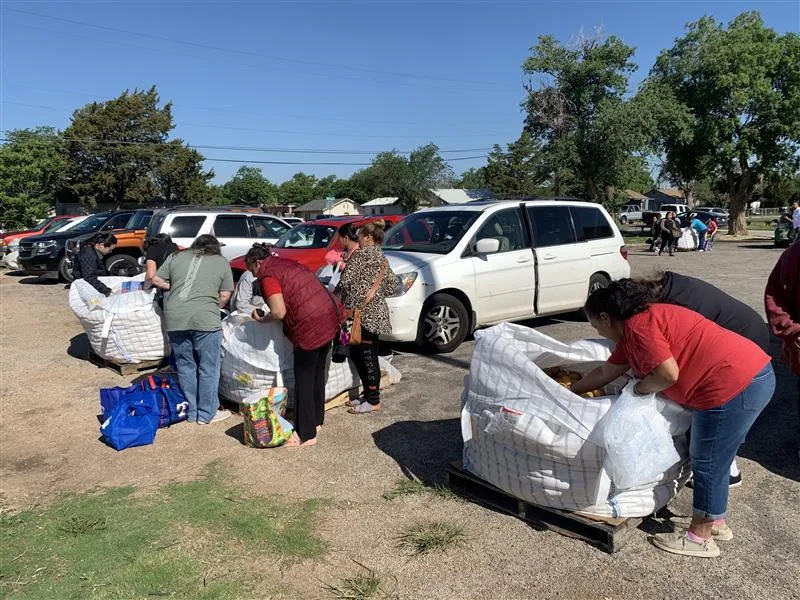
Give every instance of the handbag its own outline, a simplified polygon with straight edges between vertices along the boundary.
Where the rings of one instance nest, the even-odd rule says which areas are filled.
[[[101,413],[105,419],[109,418],[117,405],[123,401],[130,401],[151,405],[159,420],[158,427],[163,428],[187,420],[188,416],[188,404],[176,380],[172,375],[162,376],[158,374],[152,374],[140,382],[126,388],[118,387],[100,389],[100,395]]]
[[[128,396],[114,406],[109,416],[102,424],[100,428],[101,439],[113,448],[120,451],[126,448],[152,444],[154,441],[159,422],[159,415],[155,406],[151,403],[134,398]]]
[[[367,293],[361,306],[353,309],[353,317],[349,341],[350,345],[360,345],[362,342],[362,335],[361,318],[363,310],[375,296],[379,288],[387,269],[388,261],[384,260],[379,271],[377,278]]]
[[[340,320],[338,334],[334,337],[331,361],[338,364],[343,363],[349,358],[350,354],[349,348],[350,336],[346,324],[346,320],[342,316],[340,305],[337,304],[330,289],[326,287],[326,291],[334,307],[335,312],[339,315]]]
[[[280,370],[276,374],[275,385],[269,389],[267,393],[259,392],[243,399],[242,409],[244,432],[243,439],[246,446],[254,448],[264,448],[275,447],[283,444],[291,437],[293,430],[293,425],[283,417],[288,401],[288,389],[284,387]]]

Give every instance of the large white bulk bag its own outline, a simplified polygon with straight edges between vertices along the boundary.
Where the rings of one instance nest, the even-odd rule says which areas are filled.
[[[142,290],[125,293],[115,293],[107,298],[83,279],[77,279],[70,285],[69,300],[70,307],[85,330],[92,350],[100,357],[118,363],[134,363],[161,359],[169,354],[169,341],[162,327],[160,311],[154,303],[155,292]],[[121,277],[101,277],[100,281],[113,290],[118,289],[123,282],[143,281],[144,274],[133,278]]]
[[[546,374],[543,369],[562,366],[585,374],[610,356],[610,342],[585,340],[567,345],[527,327],[505,323],[476,333],[476,345],[462,400],[463,465],[465,469],[512,495],[535,504],[605,516],[645,516],[666,505],[689,475],[687,446],[681,441],[688,426],[689,412],[664,399],[659,399],[657,409],[667,420],[680,460],[653,481],[634,489],[623,490],[614,485],[605,468],[606,454],[600,424],[617,396],[585,399],[575,395]],[[612,384],[606,391],[615,394],[620,390]]]
[[[693,228],[689,227],[682,230],[682,232],[678,240],[677,249],[680,251],[692,251],[697,249],[699,241],[697,234]]]

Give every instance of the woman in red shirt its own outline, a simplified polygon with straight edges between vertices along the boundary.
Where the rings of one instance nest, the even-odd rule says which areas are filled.
[[[615,342],[615,348],[608,361],[571,386],[573,392],[581,394],[605,385],[632,370],[639,380],[634,387],[634,393],[645,394],[660,393],[693,411],[690,446],[694,479],[692,520],[688,530],[654,536],[652,542],[659,548],[672,553],[691,556],[712,557],[720,555],[715,539],[728,541],[734,536],[725,522],[729,487],[729,468],[747,433],[764,407],[769,403],[775,388],[775,379],[769,356],[751,341],[719,326],[691,310],[671,304],[652,304],[647,288],[630,280],[622,280],[596,291],[588,299],[584,308],[591,325],[603,336]]]

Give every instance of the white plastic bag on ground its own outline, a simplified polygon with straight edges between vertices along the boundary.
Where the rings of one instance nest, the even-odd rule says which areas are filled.
[[[169,354],[169,341],[163,329],[160,311],[154,303],[154,290],[123,293],[115,293],[109,297],[104,296],[82,278],[71,283],[69,295],[70,307],[83,326],[93,351],[102,358],[119,363],[134,363],[161,359]],[[121,277],[100,277],[101,281],[114,291],[124,282],[143,281],[144,274],[133,278]]]
[[[604,418],[600,426],[606,454],[605,468],[616,486],[623,489],[636,487],[655,481],[661,474],[680,461],[670,433],[670,426],[664,416],[658,412],[655,394],[640,397],[632,392],[634,382],[630,382],[624,389]]]
[[[679,463],[660,473],[644,486],[627,490],[615,484],[605,468],[606,452],[598,425],[611,407],[613,397],[586,399],[576,396],[545,373],[545,368],[564,367],[584,373],[608,359],[611,344],[606,341],[585,340],[567,345],[527,327],[504,323],[476,333],[476,344],[462,400],[462,433],[464,441],[463,468],[518,498],[540,505],[606,516],[641,516],[650,514],[671,500],[688,475],[688,451],[684,449]],[[680,420],[673,428],[677,433],[685,422],[684,410],[661,402],[657,406],[669,414],[670,422]],[[606,392],[613,393],[618,391],[612,384]]]

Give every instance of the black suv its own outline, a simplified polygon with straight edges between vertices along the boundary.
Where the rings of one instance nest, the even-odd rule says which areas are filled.
[[[114,211],[97,213],[91,216],[75,227],[67,231],[48,233],[20,240],[18,262],[21,269],[28,275],[55,275],[64,280],[62,269],[66,269],[65,258],[65,247],[68,239],[91,233],[111,231],[125,227],[135,212],[131,211]]]

